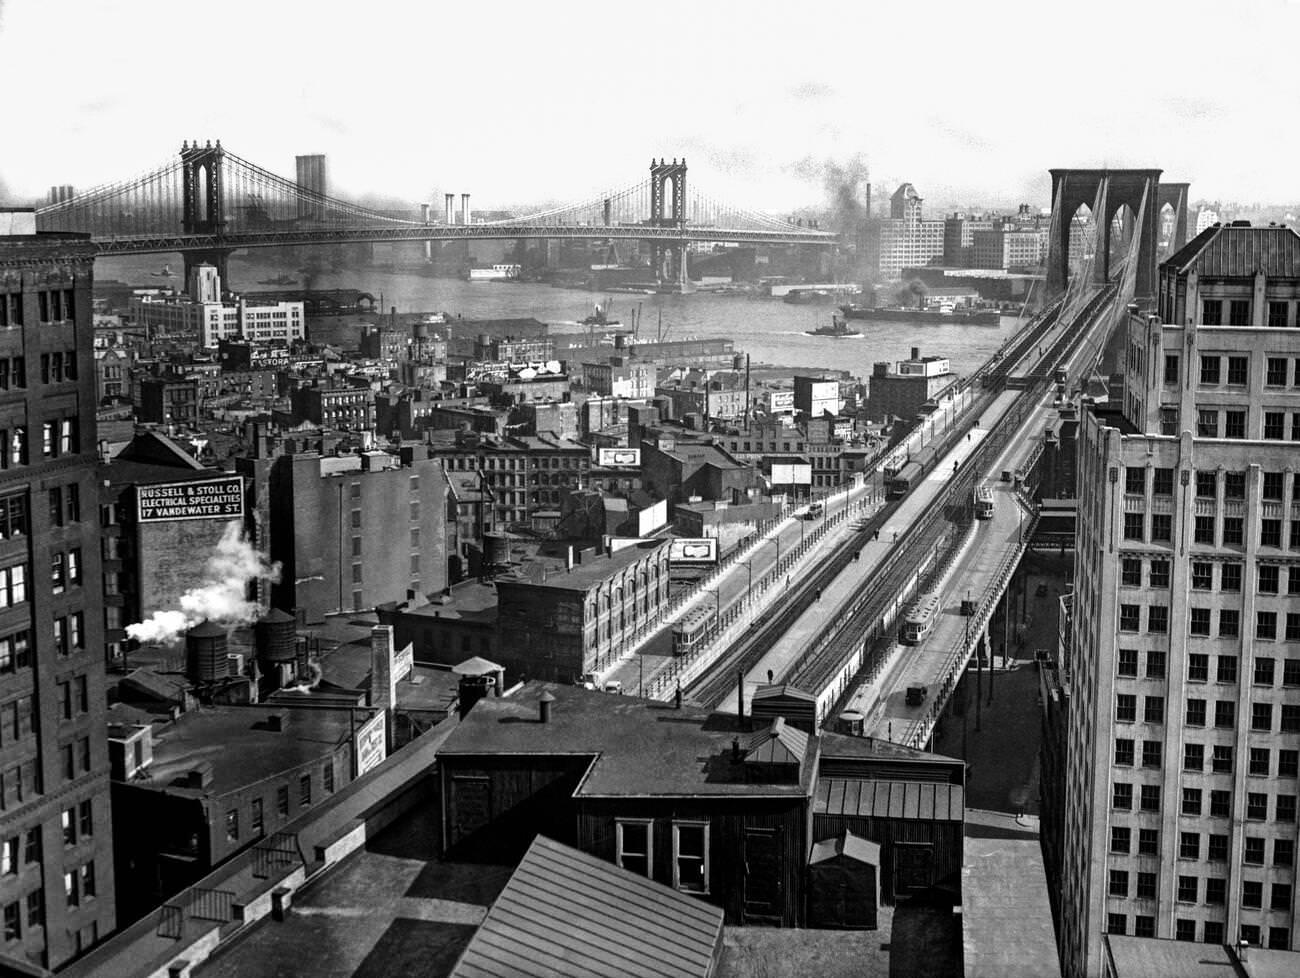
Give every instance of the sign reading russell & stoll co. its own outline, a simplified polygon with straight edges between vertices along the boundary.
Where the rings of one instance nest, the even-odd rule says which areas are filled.
[[[243,477],[234,476],[212,480],[137,487],[137,517],[139,522],[155,522],[200,519],[230,519],[244,516]]]

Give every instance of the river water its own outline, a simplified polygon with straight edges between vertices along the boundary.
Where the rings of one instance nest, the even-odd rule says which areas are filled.
[[[869,377],[874,362],[906,359],[914,346],[924,355],[948,356],[956,373],[969,376],[1014,332],[1016,318],[1003,316],[1000,327],[859,321],[851,323],[863,335],[849,338],[812,337],[805,333],[830,322],[833,306],[791,305],[778,299],[718,294],[662,295],[602,294],[530,283],[479,283],[360,266],[316,273],[311,284],[318,289],[355,288],[383,297],[384,309],[395,305],[399,312],[441,311],[471,319],[532,317],[545,322],[578,321],[591,313],[595,304],[610,300],[609,314],[629,327],[639,309],[641,338],[654,339],[661,325],[665,338],[732,337],[739,351],[750,354],[753,363],[846,370],[855,377]],[[176,255],[97,260],[96,276],[141,285],[167,284],[181,289],[181,262]],[[292,268],[274,264],[255,251],[231,256],[231,284],[242,291],[278,288],[257,283],[282,273],[301,278]],[[154,275],[167,260],[177,276],[167,280]]]

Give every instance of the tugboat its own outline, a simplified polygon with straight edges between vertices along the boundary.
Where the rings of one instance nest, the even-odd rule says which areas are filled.
[[[812,331],[806,331],[804,335],[838,338],[858,337],[862,335],[860,331],[848,328],[846,321],[837,315],[833,315],[831,326],[822,326]]]

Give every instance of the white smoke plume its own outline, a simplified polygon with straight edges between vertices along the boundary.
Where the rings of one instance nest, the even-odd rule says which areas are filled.
[[[147,621],[127,626],[127,635],[143,644],[172,644],[185,631],[206,619],[222,625],[238,625],[251,623],[260,615],[261,607],[246,598],[247,585],[257,578],[265,578],[274,583],[279,579],[280,565],[269,563],[244,537],[239,521],[232,521],[227,527],[215,551],[206,562],[202,584],[187,591],[179,600],[180,610],[157,611]]]

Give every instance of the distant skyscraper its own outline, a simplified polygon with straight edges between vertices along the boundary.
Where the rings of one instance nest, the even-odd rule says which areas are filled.
[[[5,956],[55,969],[115,929],[115,911],[109,799],[96,467],[95,384],[91,306],[93,250],[86,234],[36,233],[34,212],[0,209],[0,710],[0,912]]]
[[[322,154],[300,155],[296,157],[296,173],[298,186],[312,193],[324,196],[328,194],[326,156]],[[325,208],[321,203],[307,200],[299,200],[298,218],[308,220],[323,220],[325,216]]]
[[[1298,949],[1296,859],[1300,753],[1300,436],[1300,236],[1286,228],[1219,227],[1205,230],[1161,267],[1156,316],[1130,317],[1122,404],[1086,412],[1081,422],[1072,653],[1066,665],[1070,694],[1060,938],[1067,976],[1104,975],[1103,933]]]

